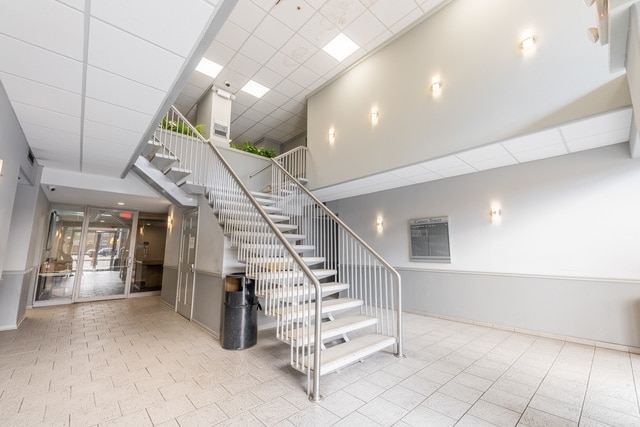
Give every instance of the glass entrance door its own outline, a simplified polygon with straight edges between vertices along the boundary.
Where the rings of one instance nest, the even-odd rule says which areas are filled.
[[[132,230],[137,221],[137,212],[94,208],[90,208],[88,212],[84,242],[81,254],[82,261],[78,263],[80,274],[80,282],[77,288],[76,300],[91,300],[127,297],[128,289],[126,285],[130,281],[133,247]]]

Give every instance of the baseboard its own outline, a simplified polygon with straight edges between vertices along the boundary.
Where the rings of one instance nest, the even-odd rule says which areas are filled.
[[[220,335],[218,332],[214,331],[202,323],[192,318],[191,322],[209,334],[214,338],[217,340],[220,340]]]
[[[540,331],[520,328],[498,324],[491,323],[450,316],[424,312],[413,310],[402,310],[405,312],[430,317],[462,323],[519,333],[546,338],[567,342],[625,352],[636,354],[640,354],[640,347],[628,346],[612,343],[567,336]]]
[[[18,329],[18,325],[17,324],[15,325],[0,325],[0,331],[7,331],[14,330]]]

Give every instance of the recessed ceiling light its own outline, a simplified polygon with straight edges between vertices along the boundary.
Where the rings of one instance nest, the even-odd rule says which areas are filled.
[[[117,202],[117,205],[122,206],[124,206],[124,202]]]
[[[359,49],[359,46],[355,43],[352,40],[342,33],[340,33],[330,42],[324,46],[323,50],[335,58],[336,60],[341,61],[343,60]]]
[[[196,68],[196,70],[212,78],[215,78],[223,68],[222,66],[208,59],[203,57],[200,62]]]
[[[241,88],[242,91],[258,98],[260,98],[267,93],[270,89],[252,80],[250,80],[245,86]]]

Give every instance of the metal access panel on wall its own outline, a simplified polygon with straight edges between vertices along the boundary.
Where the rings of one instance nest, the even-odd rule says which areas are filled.
[[[439,217],[434,217],[414,219],[409,220],[410,246],[410,260],[414,262],[440,262],[447,263],[451,262],[449,239],[449,225],[448,216],[441,216]]]

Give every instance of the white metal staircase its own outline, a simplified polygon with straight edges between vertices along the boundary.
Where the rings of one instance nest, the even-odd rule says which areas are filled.
[[[401,291],[399,274],[306,189],[299,181],[306,182],[306,149],[299,148],[275,159],[270,166],[271,180],[268,193],[252,191],[241,181],[215,147],[206,140],[172,107],[142,154],[140,162],[148,162],[156,166],[165,176],[189,194],[204,194],[233,246],[237,248],[238,260],[245,263],[247,276],[256,281],[256,294],[264,300],[265,315],[275,317],[277,338],[290,345],[290,365],[307,375],[308,393],[313,401],[320,400],[320,376],[336,371],[375,352],[389,348],[398,356],[402,355]],[[167,124],[186,130],[183,134],[169,131]]]

